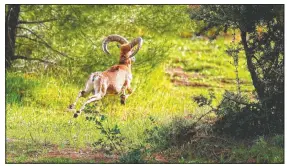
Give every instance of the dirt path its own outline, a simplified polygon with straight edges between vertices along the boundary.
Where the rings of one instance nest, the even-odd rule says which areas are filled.
[[[45,158],[66,158],[74,160],[85,161],[93,161],[96,163],[117,163],[119,156],[115,154],[111,155],[106,155],[105,153],[101,152],[96,152],[91,148],[80,149],[70,148],[66,148],[60,149],[56,147],[54,147],[46,154],[42,157]]]
[[[101,151],[97,151],[91,147],[79,148],[67,147],[61,148],[57,145],[45,145],[35,144],[37,145],[26,143],[21,140],[16,139],[6,138],[6,163],[48,163],[105,163],[109,163],[111,164],[116,163],[120,163],[120,154],[113,154],[109,155]],[[152,153],[149,157],[145,157],[144,160],[149,163],[170,163],[169,158],[164,155],[160,153]]]
[[[80,148],[75,148],[69,147],[61,148],[57,145],[38,145],[40,144],[32,145],[16,139],[6,138],[6,162],[11,163],[57,163],[58,161],[61,163],[69,162],[76,163],[118,163],[119,155],[117,154],[108,155],[104,153],[99,151],[95,151],[92,147]]]

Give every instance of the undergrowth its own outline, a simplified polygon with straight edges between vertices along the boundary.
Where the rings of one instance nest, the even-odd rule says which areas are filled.
[[[127,100],[126,106],[121,105],[119,96],[108,96],[97,102],[89,105],[85,111],[76,120],[67,108],[75,99],[78,93],[82,89],[89,74],[96,71],[101,71],[118,62],[118,53],[115,45],[110,48],[113,57],[107,57],[98,49],[89,49],[80,44],[74,47],[77,60],[70,60],[58,66],[51,66],[45,67],[31,63],[25,63],[26,68],[16,67],[6,71],[6,140],[11,138],[12,142],[6,142],[6,163],[24,163],[28,161],[32,163],[82,163],[82,160],[76,161],[71,159],[57,158],[34,159],[48,153],[51,146],[57,146],[58,149],[73,148],[79,149],[88,147],[92,147],[95,152],[103,152],[107,154],[120,154],[119,159],[113,163],[161,163],[165,161],[172,163],[226,163],[247,162],[250,158],[257,163],[283,163],[282,136],[280,135],[271,138],[272,142],[261,137],[258,142],[252,142],[250,146],[243,143],[231,144],[226,142],[235,142],[227,137],[214,135],[211,127],[218,116],[215,112],[209,113],[197,123],[200,117],[209,111],[211,107],[200,107],[192,98],[201,95],[209,98],[210,91],[214,91],[214,98],[209,105],[216,107],[221,101],[226,90],[236,91],[236,76],[231,58],[225,52],[226,45],[230,42],[222,38],[212,41],[197,38],[192,35],[194,26],[187,15],[182,14],[180,22],[175,32],[165,32],[164,27],[172,26],[170,23],[150,24],[146,22],[137,22],[129,32],[124,25],[118,25],[124,29],[107,26],[108,22],[103,22],[91,36],[95,36],[95,45],[100,46],[100,38],[109,34],[108,32],[121,34],[129,38],[142,36],[144,40],[143,46],[136,56],[136,61],[132,67],[133,78],[132,85],[134,92]],[[252,97],[253,88],[243,54],[239,54],[238,72],[241,82],[241,91]],[[146,8],[137,13],[137,17],[146,21],[145,12],[150,11]],[[158,160],[154,153],[169,156],[168,160]],[[81,98],[75,109],[79,109],[86,99]],[[103,17],[100,12],[108,5],[94,12],[98,13],[99,17]],[[159,8],[170,16],[170,11]],[[160,32],[155,31],[158,25],[162,28]],[[189,37],[182,36],[183,32],[187,33]],[[185,9],[185,6],[179,6],[178,9]],[[170,74],[168,70],[174,70]],[[119,19],[116,24],[120,24]]]

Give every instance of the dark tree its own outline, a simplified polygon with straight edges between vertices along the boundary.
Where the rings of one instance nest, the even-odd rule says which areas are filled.
[[[57,9],[47,6],[41,8],[43,9],[47,9],[48,13],[45,15],[37,18],[25,20],[25,16],[31,14],[34,16],[39,14],[39,7],[31,5],[6,5],[5,32],[6,33],[5,40],[5,65],[6,69],[9,69],[13,63],[12,62],[17,59],[21,59],[25,60],[42,62],[45,63],[54,64],[56,63],[46,60],[45,60],[40,57],[34,57],[29,54],[34,50],[33,45],[42,46],[49,49],[52,52],[58,55],[66,57],[68,56],[65,53],[58,51],[58,49],[51,45],[48,37],[44,34],[49,32],[45,31],[41,27],[47,27],[43,24],[48,23],[55,22],[58,20],[51,13]],[[23,46],[26,45],[25,49],[19,50],[19,46]],[[24,20],[22,19],[24,14]],[[22,40],[17,40],[20,38]]]
[[[8,5],[8,9],[6,13],[5,26],[5,35],[6,33],[5,40],[5,67],[8,68],[11,66],[11,62],[15,55],[15,48],[16,34],[18,21],[20,9],[20,5]]]
[[[274,128],[283,131],[284,117],[284,5],[203,5],[196,8],[192,8],[191,15],[191,19],[203,21],[205,25],[199,30],[201,33],[210,29],[211,28],[217,28],[218,31],[226,31],[227,28],[235,28],[240,30],[241,36],[241,43],[244,49],[245,55],[246,55],[247,67],[251,75],[252,81],[258,96],[262,109],[262,115],[266,116],[268,123],[276,124]]]

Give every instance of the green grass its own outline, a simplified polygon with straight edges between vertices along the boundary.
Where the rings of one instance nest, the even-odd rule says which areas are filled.
[[[185,46],[191,49],[204,45],[203,50],[213,48],[215,44],[204,44],[206,41],[195,42],[176,38],[173,38],[176,44],[159,64],[149,69],[148,75],[143,69],[133,73],[134,77],[132,85],[135,89],[135,93],[129,98],[125,106],[120,105],[119,101],[119,97],[107,97],[98,103],[102,106],[100,111],[108,117],[106,124],[111,126],[117,124],[120,128],[124,136],[127,137],[127,142],[131,142],[130,147],[136,147],[144,143],[146,137],[145,130],[154,126],[147,118],[152,117],[157,118],[159,123],[170,121],[174,116],[185,116],[189,114],[200,116],[204,111],[197,111],[197,105],[191,101],[191,96],[195,96],[201,94],[207,94],[210,89],[216,90],[216,96],[220,96],[224,91],[224,89],[236,89],[236,84],[231,84],[218,88],[219,82],[215,77],[229,78],[236,79],[231,65],[227,66],[221,62],[230,60],[231,58],[224,54],[222,50],[218,50],[210,56],[206,53],[199,55],[187,51],[185,57],[177,52],[177,48]],[[40,143],[48,143],[57,145],[77,147],[84,147],[90,145],[95,141],[101,137],[101,135],[93,123],[85,120],[85,114],[74,120],[73,113],[67,110],[68,105],[73,102],[79,90],[83,87],[87,75],[82,76],[82,80],[75,81],[64,76],[54,76],[8,72],[6,78],[6,134],[7,138],[11,138]],[[196,80],[210,85],[210,88],[188,87],[177,87],[172,84],[169,77],[165,72],[166,66],[172,66],[175,58],[183,59],[177,63],[182,63],[183,70],[187,72],[197,72],[206,76],[202,79]],[[250,80],[247,70],[239,69],[243,79]],[[77,109],[81,106],[85,99],[80,99]],[[197,68],[202,69],[197,71],[190,69]],[[149,51],[143,50],[142,55]],[[213,54],[218,54],[216,59]],[[193,77],[189,80],[194,82]],[[251,89],[248,84],[247,88]]]
[[[239,159],[243,160],[242,163],[247,163],[245,162],[254,163],[283,163],[284,161],[284,151],[282,150],[283,146],[279,146],[284,142],[283,140],[283,136],[275,136],[270,140],[268,140],[263,137],[260,137],[256,140],[254,140],[254,144],[250,147],[249,147],[247,152],[246,150],[246,146],[237,146],[239,147],[233,149],[233,155],[231,155],[230,160],[234,162],[238,162],[238,158]],[[277,138],[281,138],[280,144],[275,144],[275,139],[279,139]]]
[[[181,55],[176,55],[176,48],[185,45],[190,46],[203,43],[198,42],[186,41],[169,50],[165,59],[151,69],[149,69],[148,75],[144,70],[140,69],[134,73],[134,77],[132,85],[135,89],[135,93],[129,98],[125,106],[120,105],[119,97],[107,97],[98,102],[98,110],[108,118],[104,125],[109,126],[118,125],[123,136],[126,137],[126,152],[131,148],[136,148],[143,145],[147,145],[147,136],[146,131],[154,127],[170,123],[174,117],[182,117],[192,114],[194,118],[198,117],[207,111],[199,108],[191,99],[192,96],[196,96],[201,94],[208,96],[210,90],[214,90],[216,99],[213,105],[218,104],[225,89],[236,91],[235,76],[233,66],[226,63],[232,59],[221,50],[216,51],[219,57],[211,58],[206,52],[200,56],[191,52],[186,52],[185,56]],[[86,115],[83,114],[75,120],[73,117],[73,112],[68,112],[67,107],[75,98],[78,92],[83,86],[87,75],[82,76],[82,80],[76,80],[60,76],[42,75],[21,73],[7,72],[6,79],[6,138],[20,140],[23,144],[14,144],[12,149],[8,143],[6,154],[18,156],[5,158],[7,163],[90,163],[90,161],[84,161],[65,158],[47,158],[33,159],[36,154],[40,156],[46,154],[48,151],[38,145],[56,145],[62,147],[68,147],[83,148],[89,146],[94,142],[103,137],[93,123],[85,120]],[[192,82],[201,82],[210,85],[209,87],[198,87],[174,86],[170,80],[170,76],[165,73],[166,68],[173,67],[179,64],[186,73],[199,73],[205,76],[202,78],[188,78]],[[257,154],[259,146],[254,145],[248,154],[255,157],[258,163],[264,162],[267,157],[267,161],[276,163],[282,162],[281,149],[271,147],[261,155]],[[240,79],[246,82],[240,86],[243,91],[251,92],[253,89],[249,74],[242,59],[239,70]],[[243,163],[248,160],[246,152],[246,145],[241,148],[236,147],[234,150],[235,155],[231,156],[229,161],[235,162],[244,159]],[[193,163],[208,163],[213,161],[196,155],[195,158],[189,159],[180,158],[170,162]],[[85,100],[82,98],[77,106],[77,110]],[[173,38],[174,41],[182,42],[182,39]],[[231,82],[221,83],[222,78]],[[214,44],[204,46],[207,48],[214,47]],[[210,114],[209,117],[216,118],[215,114]],[[273,151],[278,151],[278,154],[273,155]],[[153,123],[150,118],[157,120]],[[18,152],[24,149],[25,153]],[[201,70],[193,70],[196,68]]]
[[[215,93],[216,99],[212,104],[216,106],[220,101],[225,90],[236,91],[236,77],[232,59],[225,52],[227,42],[223,38],[210,42],[205,40],[181,38],[179,32],[162,34],[145,28],[144,43],[137,56],[137,60],[133,67],[133,77],[132,86],[136,91],[129,97],[125,106],[120,105],[119,96],[109,96],[98,102],[96,109],[106,116],[107,120],[103,122],[105,127],[119,126],[121,133],[126,139],[124,153],[136,148],[149,145],[147,131],[157,126],[165,126],[172,122],[175,117],[184,117],[190,115],[195,119],[209,110],[200,107],[192,101],[192,96],[202,95],[207,96],[212,89]],[[73,118],[73,112],[69,112],[67,108],[75,99],[79,91],[83,88],[89,73],[105,69],[118,61],[117,57],[97,56],[101,58],[96,59],[94,55],[85,57],[79,48],[75,54],[82,56],[91,64],[82,66],[72,65],[65,68],[53,68],[53,70],[35,72],[31,73],[10,71],[6,72],[6,137],[17,141],[6,143],[6,162],[13,163],[89,163],[94,161],[75,160],[67,158],[42,158],[48,151],[50,146],[57,146],[61,148],[80,148],[91,147],[92,143],[103,137],[93,122],[85,120],[88,114],[81,114],[77,119]],[[188,77],[187,82],[208,85],[207,87],[193,86],[175,86],[171,81],[171,76],[166,73],[166,69],[180,67],[187,75],[199,74],[203,77]],[[239,79],[244,82],[240,85],[242,91],[249,94],[254,90],[244,57],[242,52],[239,56]],[[181,163],[207,163],[212,161],[205,157],[194,155],[194,150],[189,148],[191,159],[179,157],[171,161]],[[274,156],[270,154],[269,162],[282,162],[282,148],[275,148],[262,153],[269,154],[278,151]],[[244,153],[245,144],[242,148],[235,147],[232,161],[238,161],[247,157],[249,153]],[[137,153],[131,157],[126,155],[125,162],[132,160],[143,160]],[[80,98],[76,109],[79,109],[86,99]],[[110,47],[113,55],[117,53],[116,47]],[[138,36],[137,32],[132,31],[129,37]],[[207,116],[212,119],[217,118],[214,113]],[[260,162],[264,160],[260,154],[256,159]],[[184,154],[187,149],[180,149],[179,153]],[[189,21],[182,27],[190,27]],[[259,151],[260,151],[256,145],[253,149]],[[251,150],[250,154],[254,155],[256,153]],[[237,158],[236,154],[244,155]],[[175,77],[180,81],[182,77]],[[104,29],[104,25],[98,29]]]
[[[75,160],[67,158],[45,158],[47,159],[42,159],[32,163],[48,164],[78,164],[76,163],[80,164],[84,163],[87,164],[91,164],[96,162],[93,160],[88,161],[86,160]],[[106,162],[101,162],[104,163]]]

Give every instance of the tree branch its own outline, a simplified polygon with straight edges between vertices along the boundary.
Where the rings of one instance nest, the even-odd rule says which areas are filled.
[[[214,27],[215,26],[211,23],[208,24],[199,30],[200,31],[196,33],[196,36],[199,36],[203,33]]]
[[[45,46],[49,48],[53,51],[63,56],[68,57],[67,55],[55,49],[45,41],[37,34],[31,30],[27,28],[21,27],[17,27],[17,28],[29,31],[29,32],[35,36],[37,38],[41,40],[40,44],[41,43],[45,45]],[[35,39],[30,38],[27,36],[24,38],[27,38],[34,41],[38,42],[40,42]],[[19,37],[23,37],[25,36],[17,36]]]
[[[230,100],[242,105],[248,106],[248,107],[252,106],[258,108],[262,110],[266,110],[265,111],[267,110],[265,109],[259,105],[258,104],[246,103],[242,101],[237,100],[233,98],[228,97],[225,95],[224,94],[224,99]]]
[[[40,43],[48,47],[53,50],[50,45],[49,45],[45,42],[37,40],[38,39],[31,38],[25,35],[18,35],[15,37],[25,38],[35,42]]]
[[[230,144],[235,144],[233,142],[227,141],[227,140],[220,137],[212,136],[196,136],[193,138],[203,138],[207,139],[211,138],[214,139],[218,139]]]
[[[27,60],[38,61],[45,63],[53,64],[57,64],[55,62],[47,61],[42,59],[36,58],[31,58],[23,56],[17,55],[15,56],[14,57],[13,55],[12,60],[21,59]]]
[[[258,96],[261,102],[264,98],[265,97],[264,86],[262,84],[261,80],[259,79],[257,74],[255,70],[257,70],[256,69],[252,61],[252,55],[254,54],[253,51],[255,50],[250,49],[247,44],[247,32],[241,29],[241,41],[243,45],[245,53],[247,64],[248,69],[251,75],[252,81],[255,88],[257,92]]]
[[[80,30],[81,34],[82,34],[83,38],[91,42],[92,44],[92,45],[96,46],[96,44],[88,37],[87,36],[82,30]]]
[[[18,21],[18,24],[35,24],[49,22],[55,21],[58,19],[48,19],[46,20],[41,20],[37,21],[39,20],[35,21],[21,21],[23,20]]]
[[[217,110],[213,108],[207,112],[199,117],[195,123],[192,125],[195,125],[204,117],[208,114],[212,112],[215,112]]]

